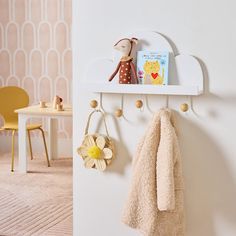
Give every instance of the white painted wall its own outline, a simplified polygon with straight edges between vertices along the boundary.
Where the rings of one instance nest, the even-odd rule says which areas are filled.
[[[142,114],[134,107],[134,103],[138,96],[125,96],[125,115],[127,119],[118,120],[111,115],[120,104],[120,96],[104,95],[104,109],[108,112],[108,124],[111,131],[111,135],[117,142],[118,155],[111,171],[102,174],[95,171],[89,171],[83,168],[82,162],[76,153],[76,148],[80,145],[87,115],[90,110],[88,101],[99,96],[80,90],[79,85],[86,65],[96,57],[110,57],[112,53],[112,46],[115,41],[124,34],[141,29],[149,29],[158,31],[169,37],[176,47],[177,52],[194,55],[202,61],[205,77],[205,94],[198,98],[194,99],[194,107],[199,116],[196,116],[192,113],[180,114],[178,107],[182,102],[189,101],[184,97],[170,97],[170,107],[177,111],[181,145],[183,157],[186,192],[186,211],[188,236],[234,236],[236,232],[236,168],[235,139],[233,135],[236,133],[236,82],[235,77],[236,33],[235,28],[236,16],[234,12],[236,5],[234,0],[223,1],[185,0],[176,1],[172,0],[160,1],[153,0],[145,1],[138,0],[130,1],[121,0],[118,2],[106,0],[95,1],[89,0],[74,0],[73,11],[74,78],[73,82],[74,108],[74,236],[131,236],[140,234],[123,225],[120,221],[123,206],[129,186],[131,159],[137,142],[143,133],[152,115],[146,110]],[[165,98],[158,96],[150,96],[150,105],[152,110],[157,110],[165,104]]]

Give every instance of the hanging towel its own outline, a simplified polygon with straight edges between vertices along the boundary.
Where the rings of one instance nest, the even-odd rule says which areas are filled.
[[[178,142],[173,114],[170,109],[162,109],[155,114],[144,136],[139,143],[137,149],[136,154],[133,160],[131,185],[130,190],[123,214],[122,221],[129,226],[140,231],[145,236],[184,236],[184,218],[183,195],[183,179],[182,172],[180,151]]]

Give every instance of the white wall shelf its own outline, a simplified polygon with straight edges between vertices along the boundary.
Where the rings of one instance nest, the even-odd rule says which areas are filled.
[[[155,85],[145,85],[135,84],[129,85],[119,84],[92,83],[81,83],[80,85],[82,89],[91,92],[98,93],[129,94],[140,94],[171,95],[190,95],[195,96],[199,95],[203,93],[202,89],[197,86],[193,86],[173,85],[165,85],[161,86]]]
[[[120,60],[121,56],[119,52],[115,51],[112,59],[106,58],[99,58],[89,63],[85,71],[84,78],[80,83],[80,85],[84,90],[97,93],[126,94],[136,94],[171,95],[185,95],[196,96],[203,93],[203,74],[201,66],[198,60],[192,56],[183,54],[175,55],[172,47],[168,40],[158,33],[146,31],[146,32],[140,31],[126,37],[137,37],[140,41],[135,51],[143,50],[152,51],[158,50],[161,51],[168,51],[170,56],[169,62],[168,85],[146,85],[128,84],[126,85],[117,83],[119,80],[118,75],[109,83],[108,79],[115,70]],[[133,56],[135,57],[135,52]]]

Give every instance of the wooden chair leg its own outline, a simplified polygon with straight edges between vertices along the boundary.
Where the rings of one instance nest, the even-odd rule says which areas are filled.
[[[32,146],[30,134],[30,130],[27,131],[28,135],[29,146],[30,152],[31,160],[33,160],[33,157]]]
[[[11,171],[14,172],[14,152],[15,140],[14,135],[15,137],[15,130],[13,130],[12,133],[12,154],[11,167]]]
[[[45,137],[44,132],[42,128],[39,128],[40,132],[41,131],[43,139],[44,145],[46,156],[48,167],[50,167],[50,163],[48,155],[47,147]]]

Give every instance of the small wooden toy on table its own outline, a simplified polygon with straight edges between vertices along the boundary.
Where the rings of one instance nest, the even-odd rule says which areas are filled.
[[[58,111],[63,111],[64,109],[63,108],[63,104],[62,103],[63,99],[60,97],[56,95],[53,100],[53,109],[56,109]]]
[[[109,81],[112,81],[118,72],[119,70],[119,83],[122,84],[127,84],[138,83],[138,79],[133,61],[133,57],[131,57],[131,53],[133,48],[133,45],[138,43],[138,39],[134,38],[128,39],[129,38],[124,38],[120,40],[114,45],[114,49],[118,50],[118,51],[122,52],[122,56],[118,65],[117,66],[117,67],[113,74],[110,76]],[[133,80],[132,78],[133,75]]]
[[[42,108],[46,108],[47,106],[46,107],[46,102],[44,101],[40,101],[39,105],[41,109]]]

